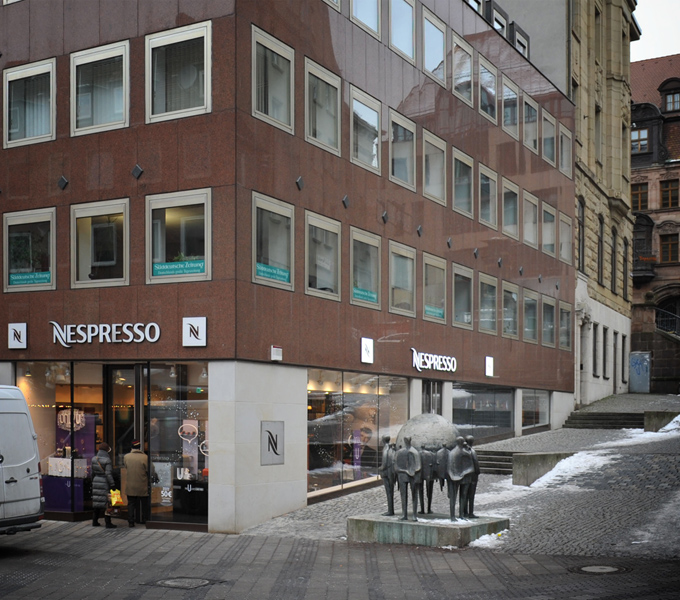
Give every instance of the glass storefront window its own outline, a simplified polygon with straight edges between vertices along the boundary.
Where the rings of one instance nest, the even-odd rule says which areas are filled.
[[[522,390],[522,428],[546,425],[550,424],[550,392],[541,390]]]
[[[493,387],[474,384],[453,383],[453,412],[452,421],[462,436],[473,435],[477,443],[480,439],[514,434],[514,399],[513,390],[509,388]]]

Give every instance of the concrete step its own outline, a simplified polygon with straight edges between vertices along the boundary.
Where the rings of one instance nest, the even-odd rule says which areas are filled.
[[[599,413],[583,411],[576,411],[571,414],[563,426],[565,428],[603,429],[644,428],[644,413]]]
[[[486,450],[476,450],[481,473],[505,475],[511,475],[513,467],[513,452]]]

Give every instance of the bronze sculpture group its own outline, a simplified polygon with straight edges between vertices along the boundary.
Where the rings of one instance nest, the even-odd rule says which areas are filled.
[[[411,437],[404,437],[402,447],[397,450],[395,444],[390,444],[390,437],[386,435],[382,437],[383,448],[380,472],[385,487],[388,509],[385,516],[394,516],[394,483],[399,485],[403,515],[401,520],[408,520],[408,487],[411,489],[413,516],[412,520],[417,522],[418,499],[420,499],[420,514],[431,514],[432,496],[435,481],[439,482],[441,491],[447,483],[451,521],[456,521],[456,500],[459,499],[458,519],[475,519],[474,502],[480,469],[476,453],[472,447],[475,439],[471,436],[457,437],[455,445],[443,443],[439,449],[423,447],[418,449],[411,445]],[[424,502],[427,494],[427,510]]]

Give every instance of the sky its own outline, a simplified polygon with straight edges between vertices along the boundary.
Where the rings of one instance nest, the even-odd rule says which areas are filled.
[[[641,39],[631,43],[631,62],[680,53],[680,36],[678,36],[678,23],[680,23],[680,0],[638,0],[634,15],[642,31]]]

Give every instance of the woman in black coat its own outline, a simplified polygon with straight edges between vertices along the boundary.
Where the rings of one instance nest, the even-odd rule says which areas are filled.
[[[111,449],[108,444],[102,443],[99,447],[98,452],[92,459],[91,463],[93,480],[92,479],[93,526],[100,526],[99,517],[103,515],[107,506],[109,490],[115,487],[115,484],[113,476],[112,461],[108,454]],[[117,526],[112,524],[110,516],[104,514],[105,524],[105,528],[114,528]]]

